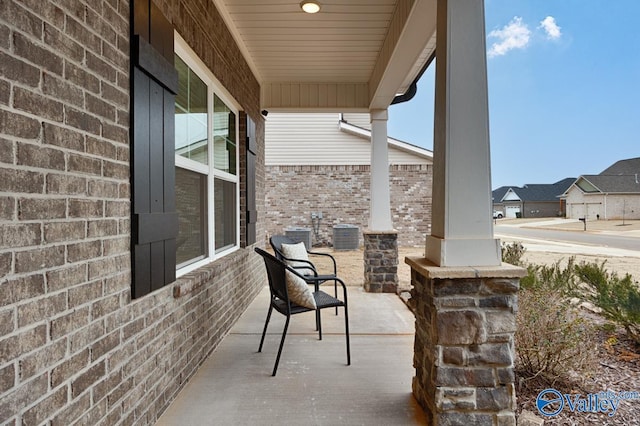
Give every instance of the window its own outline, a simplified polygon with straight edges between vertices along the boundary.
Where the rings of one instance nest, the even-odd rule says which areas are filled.
[[[176,243],[178,276],[236,249],[239,244],[239,195],[238,162],[238,108],[214,77],[180,37],[176,35],[175,48],[175,66],[178,73],[178,91],[175,104],[176,207],[178,215],[178,235]]]

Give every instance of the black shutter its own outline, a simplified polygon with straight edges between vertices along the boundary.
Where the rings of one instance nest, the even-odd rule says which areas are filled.
[[[174,64],[173,27],[151,0],[133,0],[131,6],[132,33],[131,39],[131,163],[132,209],[132,298],[138,298],[176,280],[176,238],[178,230],[178,223],[175,205],[175,187],[174,108],[178,79]]]
[[[246,216],[247,220],[246,227],[246,246],[256,243],[256,226],[257,220],[256,197],[256,160],[257,154],[256,127],[254,122],[246,114],[246,134],[247,132],[246,151]]]

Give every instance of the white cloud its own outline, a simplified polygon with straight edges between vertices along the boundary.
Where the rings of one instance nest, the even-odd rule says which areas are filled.
[[[522,23],[522,18],[517,16],[501,29],[494,30],[489,33],[487,37],[499,39],[494,43],[492,44],[488,52],[489,57],[501,56],[514,49],[523,49],[528,45],[531,33],[526,24]]]
[[[547,16],[545,19],[540,22],[539,28],[543,29],[547,35],[547,38],[554,40],[556,40],[560,38],[562,34],[561,29],[556,23],[555,18],[551,16]]]

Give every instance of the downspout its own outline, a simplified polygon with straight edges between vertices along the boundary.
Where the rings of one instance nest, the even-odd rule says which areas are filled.
[[[412,82],[407,90],[404,94],[398,95],[392,100],[391,105],[393,105],[409,101],[414,97],[417,92],[417,83],[425,71],[435,58],[435,50],[427,60],[421,69]]]
[[[608,220],[607,209],[607,197],[608,193],[604,193],[604,219],[607,220]]]

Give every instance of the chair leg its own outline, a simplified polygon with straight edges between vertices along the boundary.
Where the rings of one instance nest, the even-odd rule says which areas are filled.
[[[287,316],[286,319],[284,328],[277,356],[272,374],[272,376],[275,376],[277,371],[278,366],[285,339],[289,323],[290,317],[291,316]]]
[[[315,330],[318,331],[319,329],[320,316],[319,315],[319,310],[316,310],[316,326]],[[319,290],[319,283],[316,281],[314,284],[315,289],[315,293],[314,294],[318,292]]]
[[[269,308],[262,335],[259,347],[258,352],[262,351],[263,344],[265,337],[269,321],[272,313],[273,308],[270,304]]]
[[[321,315],[321,311],[320,309],[316,309],[317,327],[318,325],[319,340],[322,340],[322,334]]]
[[[338,297],[337,288],[337,282],[338,281],[334,280],[334,296],[337,300]],[[338,308],[336,305],[335,310],[335,314],[337,317],[338,313]]]
[[[351,365],[350,346],[349,332],[348,313],[347,306],[345,303],[344,307],[345,319],[345,329],[346,339],[347,359],[347,365]]]

